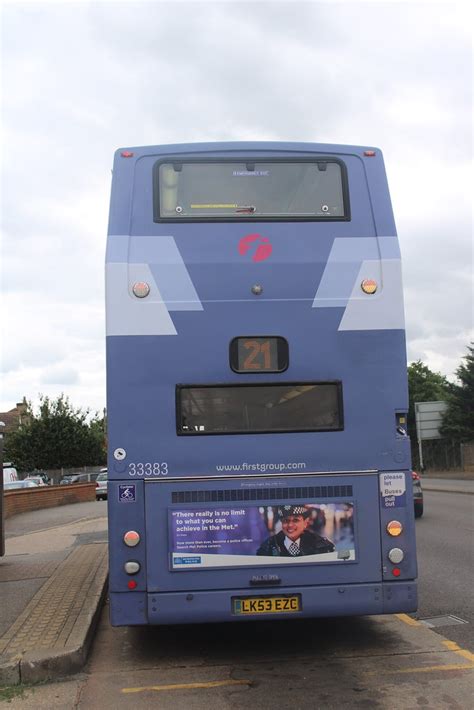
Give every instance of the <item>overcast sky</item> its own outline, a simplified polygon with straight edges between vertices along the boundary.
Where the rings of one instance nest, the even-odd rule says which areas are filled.
[[[468,2],[250,2],[175,2],[4,3],[2,11],[3,119],[2,198],[2,379],[0,411],[8,410],[25,396],[36,403],[39,392],[55,397],[64,391],[75,405],[100,411],[105,406],[104,259],[112,160],[116,147],[218,140],[282,140],[377,145],[384,153],[403,258],[409,362],[420,359],[433,369],[451,377],[472,338],[472,98],[471,13]]]

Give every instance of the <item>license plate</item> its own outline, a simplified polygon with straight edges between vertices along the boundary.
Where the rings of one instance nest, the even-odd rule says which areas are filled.
[[[232,598],[232,609],[234,615],[274,614],[277,613],[292,613],[302,611],[301,599],[301,595],[288,595],[286,596],[243,597],[241,598]]]

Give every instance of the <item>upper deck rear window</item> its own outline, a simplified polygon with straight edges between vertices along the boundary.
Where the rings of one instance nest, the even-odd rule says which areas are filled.
[[[343,220],[348,219],[347,193],[344,165],[334,159],[320,160],[315,161],[305,160],[298,161],[240,162],[160,162],[155,165],[155,221],[164,220],[247,220],[276,219]]]

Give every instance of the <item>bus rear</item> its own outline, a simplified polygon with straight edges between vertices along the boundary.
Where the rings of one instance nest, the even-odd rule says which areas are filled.
[[[115,625],[152,624],[406,612],[416,610],[416,557],[409,439],[406,432],[408,399],[400,254],[381,151],[362,147],[287,143],[224,143],[130,148],[117,151],[114,164],[107,253],[107,311],[108,483],[111,621]]]

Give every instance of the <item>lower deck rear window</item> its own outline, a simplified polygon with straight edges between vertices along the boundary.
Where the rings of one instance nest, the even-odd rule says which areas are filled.
[[[203,386],[181,385],[177,386],[177,434],[182,435],[235,434],[342,430],[343,426],[341,386],[340,382],[306,382],[302,383],[289,383],[245,385],[215,385]]]

